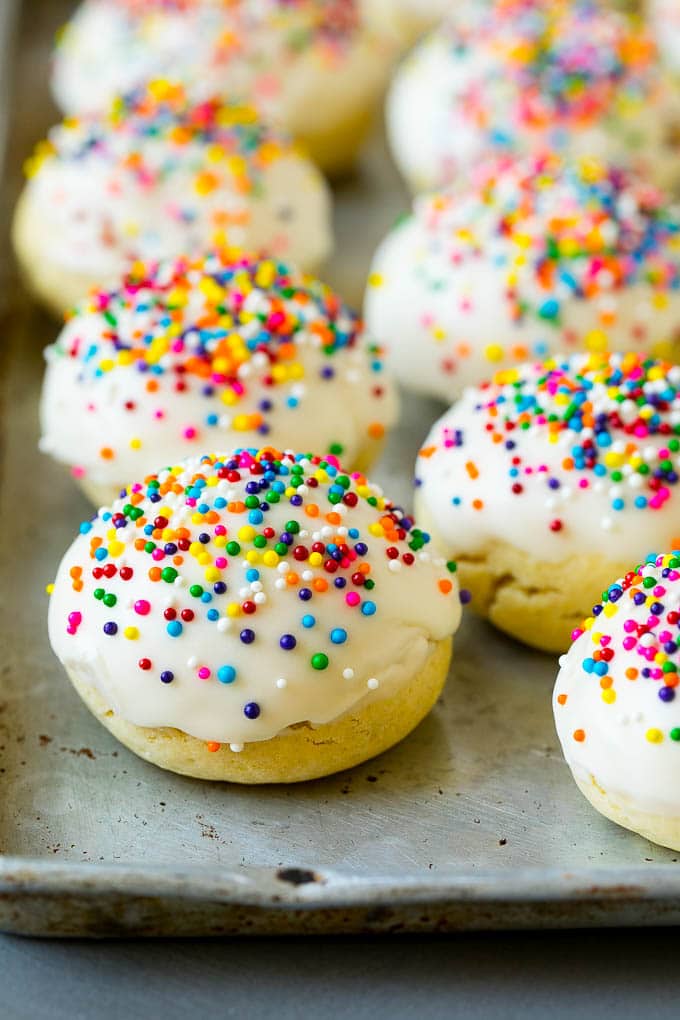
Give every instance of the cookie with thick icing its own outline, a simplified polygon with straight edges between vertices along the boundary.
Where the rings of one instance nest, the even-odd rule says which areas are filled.
[[[215,98],[196,103],[189,99],[183,87],[160,79],[113,103],[108,114],[66,120],[53,130],[27,165],[29,179],[18,205],[14,222],[14,247],[29,285],[48,306],[60,313],[82,299],[91,287],[114,285],[135,259],[150,260],[185,254],[201,254],[214,247],[236,246],[285,258],[305,269],[316,267],[331,251],[330,198],[326,183],[314,165],[302,157],[287,137],[265,123],[254,108]]]
[[[427,536],[362,475],[344,473],[336,459],[284,454],[265,448],[192,458],[129,486],[127,494],[87,523],[63,559],[50,595],[49,630],[52,646],[84,700],[107,728],[140,756],[170,770],[199,777],[251,783],[297,781],[322,776],[364,761],[405,737],[433,706],[445,681],[460,611],[455,566],[429,553]]]

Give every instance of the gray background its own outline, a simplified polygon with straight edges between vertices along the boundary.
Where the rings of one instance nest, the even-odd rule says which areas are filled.
[[[467,1019],[580,1017],[584,1020],[678,1017],[674,929],[621,932],[604,931],[467,936],[442,939],[350,940],[177,941],[163,942],[50,943],[0,937],[0,1017],[4,1020],[138,1020],[274,1016],[279,1020],[297,1017],[401,1018],[462,1017]]]
[[[297,1016],[404,1017],[563,1017],[662,1017],[679,1015],[672,953],[676,937],[674,930],[604,931],[481,935],[431,939],[401,937],[397,940],[341,939],[236,941],[106,942],[101,943],[33,941],[0,936],[0,1020],[91,1020],[97,1018],[185,1019],[192,1011],[214,1017],[278,1015],[279,1020]],[[28,20],[37,39],[46,39],[36,22],[58,24],[68,4],[63,0],[24,0],[24,44]],[[40,45],[20,48],[23,85],[32,86],[45,64]],[[34,112],[23,88],[15,98],[15,111],[21,116],[24,138],[38,136]],[[0,0],[0,31],[15,4],[10,0]]]

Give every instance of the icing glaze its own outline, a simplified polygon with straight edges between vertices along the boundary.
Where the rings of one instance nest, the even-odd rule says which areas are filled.
[[[374,256],[364,310],[369,330],[387,349],[392,371],[406,387],[451,400],[469,383],[477,384],[495,368],[570,349],[642,349],[670,357],[680,321],[680,211],[663,194],[630,173],[593,159],[566,161],[552,154],[481,167],[466,190],[449,190],[416,200],[413,215],[389,234]]]
[[[575,637],[569,652],[563,656],[553,695],[555,722],[565,757],[576,777],[589,786],[592,780],[609,795],[634,801],[638,810],[656,814],[680,815],[680,796],[677,779],[680,762],[680,704],[676,696],[680,663],[680,551],[661,555],[650,554],[642,564],[611,585]]]
[[[97,292],[68,321],[56,343],[46,351],[48,365],[42,401],[43,451],[72,466],[75,476],[120,489],[128,480],[201,448],[264,440],[285,448],[308,449],[308,444],[353,463],[369,441],[381,438],[397,417],[395,390],[383,370],[380,350],[363,336],[361,323],[330,289],[276,261],[222,253],[195,259],[182,258],[158,264],[137,264],[117,289]]]
[[[466,391],[462,399],[434,425],[420,453],[416,468],[417,506],[451,555],[476,555],[496,538],[547,562],[562,561],[578,553],[589,553],[614,562],[641,559],[650,548],[671,548],[680,542],[680,495],[677,488],[680,463],[680,367],[633,354],[579,354],[501,371],[486,385]]]
[[[677,160],[668,136],[668,122],[678,114],[671,87],[657,66],[654,42],[641,25],[622,14],[590,0],[497,0],[490,4],[466,4],[417,47],[397,72],[388,97],[387,114],[388,135],[396,162],[415,192],[433,189],[457,179],[464,180],[480,160],[491,155],[526,154],[548,146],[569,155],[588,155],[630,163],[665,185],[677,180]]]
[[[304,266],[322,261],[330,247],[330,202],[326,186],[318,171],[298,154],[290,142],[261,121],[254,109],[213,99],[192,105],[181,86],[158,80],[123,99],[116,100],[107,116],[67,120],[51,131],[28,164],[27,197],[33,226],[38,235],[40,257],[69,271],[84,273],[105,283],[120,276],[131,258],[155,259],[230,244],[257,250],[265,247]]]
[[[461,618],[454,565],[429,556],[426,536],[361,475],[345,475],[334,457],[323,460],[264,449],[193,458],[129,487],[129,494],[85,524],[59,567],[49,605],[49,634],[55,652],[69,672],[99,690],[113,710],[128,722],[147,727],[171,726],[205,741],[235,745],[269,739],[302,721],[329,723],[366,699],[387,698],[419,671],[435,645],[455,631]]]

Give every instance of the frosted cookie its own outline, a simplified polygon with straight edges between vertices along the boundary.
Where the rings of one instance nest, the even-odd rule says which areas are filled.
[[[553,697],[555,721],[564,754],[579,789],[597,810],[611,820],[659,844],[680,851],[680,704],[676,696],[680,665],[680,551],[662,555],[650,554],[643,563],[609,586],[585,623],[575,633],[575,642],[561,660]]]
[[[416,469],[416,517],[446,554],[458,560],[460,583],[472,592],[472,607],[504,631],[533,646],[550,651],[566,649],[571,634],[609,583],[652,548],[673,548],[680,543],[680,509],[677,489],[680,443],[680,367],[632,354],[576,355],[499,372],[490,383],[467,391],[459,402],[434,425],[420,453]]]
[[[680,211],[664,195],[632,174],[592,159],[565,162],[553,154],[481,169],[466,190],[450,190],[416,201],[413,215],[389,234],[374,256],[365,303],[367,328],[387,350],[391,369],[405,387],[451,402],[468,385],[483,381],[494,369],[568,350],[639,349],[673,359],[677,356],[680,319]]]
[[[406,736],[433,706],[445,681],[460,610],[454,566],[429,555],[426,536],[361,475],[345,475],[334,459],[285,454],[267,448],[193,458],[129,486],[128,495],[81,526],[81,533],[63,559],[53,587],[49,613],[50,642],[80,694],[101,722],[141,757],[170,770],[207,779],[257,783],[304,781],[347,768],[378,754]]]
[[[363,17],[360,0],[176,0],[84,0],[62,34],[53,60],[53,91],[58,104],[66,113],[79,115],[107,108],[114,96],[136,88],[151,78],[170,76],[185,83],[192,96],[199,98],[219,94],[256,103],[267,117],[302,143],[316,162],[330,172],[341,172],[352,164],[383,94],[396,47],[389,37],[371,28]]]
[[[571,156],[595,156],[631,165],[664,186],[678,183],[677,146],[669,135],[669,123],[677,124],[677,103],[669,83],[657,63],[654,42],[641,25],[622,14],[590,0],[499,0],[460,7],[454,16],[421,43],[399,69],[388,96],[387,115],[388,136],[396,163],[414,192],[433,189],[455,181],[465,181],[480,160],[492,156],[523,155],[550,147]]]
[[[182,87],[158,80],[124,99],[116,100],[107,116],[65,120],[38,149],[28,167],[29,179],[16,211],[13,232],[16,252],[26,277],[38,296],[58,313],[74,305],[92,286],[114,284],[133,259],[156,259],[228,245],[269,252],[308,269],[321,263],[331,248],[330,197],[322,176],[284,137],[261,121],[254,109],[214,100],[191,104]]]
[[[361,322],[328,287],[272,259],[212,254],[200,259],[182,258],[157,264],[137,264],[117,288],[95,293],[67,323],[56,343],[46,351],[47,369],[41,406],[42,450],[66,464],[97,506],[113,501],[128,481],[201,449],[267,442],[283,448],[314,449],[341,457],[345,464],[366,470],[379,451],[387,428],[396,421],[397,395],[384,372],[379,349],[364,337]]]

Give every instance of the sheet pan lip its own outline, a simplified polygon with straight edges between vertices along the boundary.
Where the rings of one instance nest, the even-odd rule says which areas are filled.
[[[312,871],[309,867],[276,869],[245,867],[226,871],[218,867],[144,867],[121,864],[70,864],[23,857],[0,857],[0,897],[77,896],[89,899],[110,895],[123,895],[133,898],[161,898],[181,901],[210,902],[265,909],[321,909],[354,907],[407,906],[411,904],[486,903],[525,904],[614,901],[642,902],[663,901],[666,907],[680,904],[680,868],[671,863],[620,868],[595,867],[577,870],[530,868],[518,870],[509,884],[507,871],[499,869],[457,875],[421,876],[414,873],[401,876],[352,875],[331,869]],[[294,869],[315,876],[298,885],[281,875]]]

